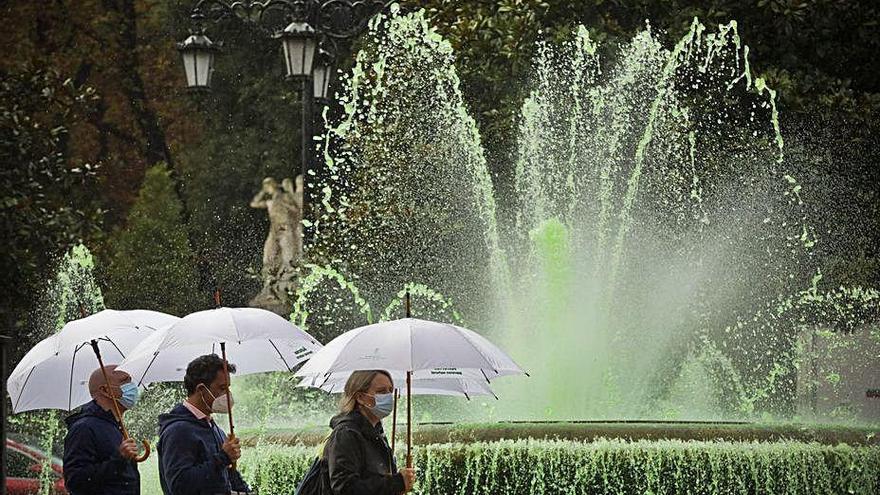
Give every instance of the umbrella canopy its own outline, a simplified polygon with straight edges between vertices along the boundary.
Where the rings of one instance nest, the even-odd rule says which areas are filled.
[[[40,342],[27,353],[8,377],[7,386],[15,413],[39,409],[59,409],[69,411],[91,400],[88,388],[88,381],[92,372],[100,366],[90,346],[92,340],[96,340],[106,364],[118,364],[141,342],[157,329],[175,323],[179,318],[159,312],[144,310],[121,311],[104,310],[88,317],[69,322],[57,333]]]
[[[411,381],[411,395],[439,395],[464,397],[468,399],[475,396],[488,396],[497,397],[490,388],[488,383],[481,373],[468,370],[447,369],[437,370],[426,370],[414,372]],[[326,377],[315,376],[303,378],[297,387],[307,387],[318,388],[330,393],[342,393],[351,372],[339,372]],[[395,372],[392,376],[395,386],[402,394],[406,395],[405,373]]]
[[[320,348],[321,344],[308,334],[285,319],[269,311],[256,308],[231,308],[224,307],[190,314],[146,339],[118,367],[131,375],[136,384],[144,384],[182,380],[189,362],[202,355],[220,352],[220,345],[224,343],[230,360],[236,365],[238,375],[272,371],[290,371]]]
[[[313,355],[309,361],[297,372],[297,376],[326,376],[340,372],[370,369],[380,369],[392,372],[411,372],[444,368],[453,368],[477,371],[487,380],[500,376],[525,374],[523,370],[508,356],[496,346],[475,332],[455,325],[412,318],[404,318],[361,327],[342,334]]]
[[[96,332],[99,334],[112,335],[120,331],[128,334],[131,330],[147,332],[142,334],[146,336],[153,332],[176,322],[181,318],[160,312],[148,310],[114,310],[106,309],[90,316],[67,323],[58,334],[59,346],[79,345],[83,342],[87,342],[93,339]]]

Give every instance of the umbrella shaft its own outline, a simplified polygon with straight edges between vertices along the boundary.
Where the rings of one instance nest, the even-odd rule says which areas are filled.
[[[230,435],[234,437],[234,426],[232,408],[233,410],[233,404],[230,387],[231,384],[227,358],[225,341],[220,343],[223,361],[224,372],[227,383],[227,388],[226,392],[228,400],[228,412],[227,412],[229,421]]]
[[[412,455],[411,416],[411,378],[412,372],[407,371],[406,379],[407,393],[407,449],[406,464],[407,468],[412,468]]]
[[[394,398],[392,416],[392,423],[391,442],[390,446],[393,454],[395,445],[397,413],[397,406],[399,393],[397,388],[395,388],[394,393]]]

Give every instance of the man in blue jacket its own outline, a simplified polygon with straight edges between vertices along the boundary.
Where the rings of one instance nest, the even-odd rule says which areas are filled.
[[[240,458],[240,446],[237,438],[227,438],[225,434],[213,420],[212,413],[226,413],[229,409],[229,384],[223,368],[223,360],[215,354],[198,357],[189,364],[183,381],[188,397],[168,413],[159,416],[160,434],[158,449],[161,487],[165,495],[222,495],[248,493],[249,488],[232,464]],[[229,373],[235,372],[235,366],[228,364]]]
[[[138,470],[134,459],[138,456],[135,440],[123,440],[120,424],[114,414],[113,397],[119,398],[120,411],[124,411],[133,407],[139,396],[137,387],[132,384],[128,374],[115,370],[115,365],[104,366],[110,382],[109,387],[100,368],[95,370],[89,379],[89,390],[93,399],[77,412],[66,419],[68,430],[64,445],[63,471],[65,486],[71,495],[140,495],[140,480]]]

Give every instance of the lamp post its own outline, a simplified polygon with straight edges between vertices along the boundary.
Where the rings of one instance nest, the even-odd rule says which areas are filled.
[[[0,446],[0,495],[6,495],[6,480],[8,460],[8,455],[6,443],[7,439],[7,409],[6,405],[7,397],[6,383],[8,374],[8,362],[7,347],[10,340],[9,336],[0,335],[0,442],[3,442]]]
[[[314,168],[316,149],[313,130],[314,108],[329,104],[329,88],[334,68],[335,40],[348,40],[363,32],[372,17],[392,4],[395,0],[238,0],[199,0],[190,12],[193,25],[190,36],[177,45],[183,59],[188,88],[199,91],[209,91],[217,45],[206,36],[205,24],[235,17],[273,34],[280,40],[288,78],[296,82],[301,89],[302,107],[302,158],[301,171],[304,187],[303,196],[304,208],[308,207],[308,192],[311,180],[318,175]],[[278,22],[279,18],[286,19],[286,27],[280,29]]]
[[[302,162],[301,171],[303,178],[303,204],[305,209],[309,196],[310,174],[313,170],[313,163],[314,147],[313,140],[314,132],[312,127],[314,98],[312,88],[311,77],[317,45],[317,37],[315,31],[308,23],[293,21],[277,36],[282,42],[285,63],[287,71],[287,77],[301,85],[302,110],[301,115],[301,144]]]

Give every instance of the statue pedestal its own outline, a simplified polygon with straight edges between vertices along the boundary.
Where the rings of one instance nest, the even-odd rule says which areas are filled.
[[[298,287],[297,278],[295,273],[288,273],[280,277],[271,279],[267,281],[259,293],[248,302],[249,306],[269,310],[285,318],[289,317],[292,311],[293,307],[294,294]]]
[[[292,304],[278,299],[270,295],[265,295],[263,291],[248,302],[250,307],[265,309],[285,318],[289,317],[291,313]]]

